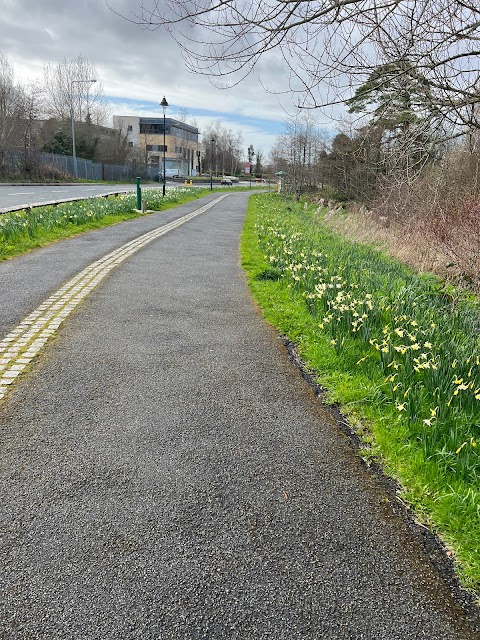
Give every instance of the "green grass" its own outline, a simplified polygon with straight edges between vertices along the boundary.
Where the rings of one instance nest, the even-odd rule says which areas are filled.
[[[300,356],[314,373],[319,383],[328,389],[326,401],[339,403],[353,427],[357,428],[365,443],[362,454],[379,460],[386,472],[396,478],[403,487],[403,499],[412,505],[420,519],[430,525],[454,552],[459,575],[465,587],[480,594],[480,306],[477,301],[465,299],[453,306],[436,277],[416,273],[372,247],[349,242],[324,227],[314,208],[274,194],[260,194],[251,198],[242,241],[242,258],[252,292],[264,311],[266,319],[297,345]]]
[[[35,208],[30,211],[20,211],[0,215],[0,260],[10,258],[28,252],[35,248],[49,244],[63,238],[79,234],[89,230],[100,228],[138,217],[143,214],[136,213],[136,196],[133,191],[131,194],[105,198],[92,198],[87,200]],[[210,189],[181,187],[168,189],[164,198],[161,188],[144,190],[142,194],[147,210],[162,211],[201,197],[211,193]],[[224,193],[226,189],[214,189],[213,191]]]

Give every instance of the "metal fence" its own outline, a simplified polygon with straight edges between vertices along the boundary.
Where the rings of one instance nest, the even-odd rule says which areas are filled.
[[[40,165],[44,168],[51,167],[73,177],[75,173],[73,156],[69,156],[43,152],[7,150],[1,153],[0,164],[11,173],[35,173],[34,167]],[[140,177],[144,179],[153,179],[158,172],[158,167],[138,167],[133,164],[125,164],[121,165],[95,162],[77,157],[77,170],[78,178],[93,180],[102,180],[115,181],[130,180]]]
[[[93,161],[77,157],[77,170],[78,178],[93,180],[109,180],[113,181],[122,180],[128,180],[137,177],[139,169],[131,165],[118,165],[94,162]],[[41,164],[53,166],[67,174],[74,175],[74,163],[73,156],[66,156],[55,154],[42,152],[38,154],[38,160]],[[141,174],[149,173],[142,170]],[[145,179],[146,175],[140,175]]]

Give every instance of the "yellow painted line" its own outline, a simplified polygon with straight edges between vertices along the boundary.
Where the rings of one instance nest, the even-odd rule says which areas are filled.
[[[83,299],[116,267],[129,257],[152,241],[182,225],[209,209],[230,194],[224,194],[199,209],[145,234],[129,242],[89,265],[54,293],[30,314],[14,329],[0,341],[0,400],[4,397],[26,367],[39,352],[58,328]]]

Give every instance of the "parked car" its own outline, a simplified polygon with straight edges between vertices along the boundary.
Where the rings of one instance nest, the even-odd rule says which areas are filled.
[[[229,178],[223,178],[221,182],[221,185],[225,185],[230,186],[233,184],[232,180]]]

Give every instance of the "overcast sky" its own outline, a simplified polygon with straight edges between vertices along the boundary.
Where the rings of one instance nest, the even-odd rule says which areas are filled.
[[[43,79],[43,65],[74,58],[82,54],[95,64],[98,78],[112,107],[112,114],[155,116],[163,113],[159,103],[165,94],[170,106],[166,116],[175,117],[181,109],[186,109],[201,131],[213,121],[221,120],[223,125],[234,132],[242,132],[245,149],[250,143],[267,154],[287,115],[286,110],[293,114],[292,104],[287,96],[280,97],[264,90],[257,77],[250,76],[247,81],[236,87],[226,90],[215,88],[206,77],[190,73],[186,70],[179,47],[162,28],[152,31],[142,29],[110,11],[104,0],[0,0],[0,51],[5,54],[14,68],[17,80],[23,83],[32,78]],[[286,73],[281,60],[272,55],[269,60],[262,61],[258,74],[265,85],[287,88]],[[110,4],[119,12],[127,15],[137,8],[140,0],[110,0]]]

